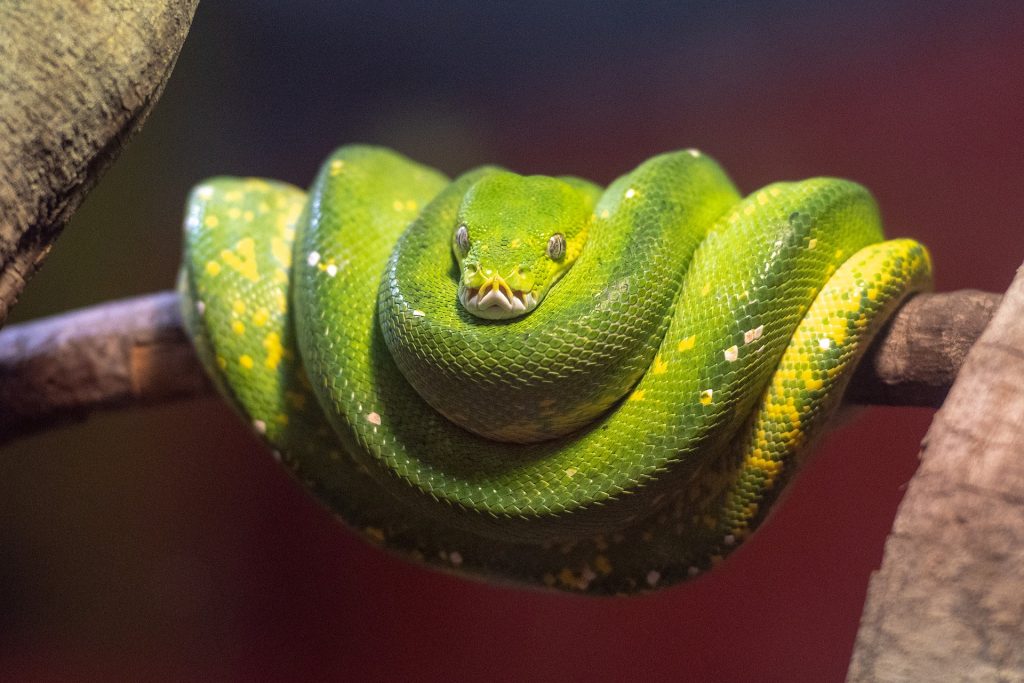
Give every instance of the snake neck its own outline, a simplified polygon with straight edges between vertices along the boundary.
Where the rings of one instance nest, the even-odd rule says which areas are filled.
[[[530,443],[562,437],[587,426],[625,396],[651,366],[666,329],[687,267],[708,229],[739,197],[725,173],[708,157],[677,153],[655,157],[602,190],[579,179],[518,176],[493,169],[472,172],[456,180],[433,201],[402,235],[387,266],[378,296],[380,326],[392,357],[408,381],[433,408],[464,429],[496,441]],[[525,262],[527,274],[541,273],[550,284],[531,314],[494,322],[470,312],[459,302],[506,300],[499,306],[513,308],[524,289],[514,277]],[[548,242],[554,234],[567,235],[564,259],[574,263],[569,269],[547,255]],[[555,201],[553,194],[574,200]]]

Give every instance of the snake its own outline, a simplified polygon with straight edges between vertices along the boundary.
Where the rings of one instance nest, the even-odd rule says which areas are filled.
[[[325,159],[308,191],[273,179],[221,176],[201,182],[189,193],[184,218],[184,255],[178,281],[184,325],[212,382],[285,468],[345,525],[376,546],[423,566],[487,582],[589,595],[642,594],[702,575],[723,561],[759,526],[837,411],[854,368],[873,339],[906,298],[931,286],[931,262],[926,248],[912,239],[884,240],[878,205],[864,186],[831,176],[771,184],[744,197],[715,159],[693,148],[656,155],[604,187],[575,176],[522,175],[498,166],[481,166],[452,178],[385,147],[347,144]]]

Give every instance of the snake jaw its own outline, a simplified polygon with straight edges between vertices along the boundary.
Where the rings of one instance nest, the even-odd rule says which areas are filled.
[[[460,284],[459,291],[459,299],[464,308],[473,315],[486,319],[509,319],[523,315],[531,311],[536,307],[538,300],[533,293],[511,288],[501,276],[494,276],[484,281],[480,287],[470,287]]]

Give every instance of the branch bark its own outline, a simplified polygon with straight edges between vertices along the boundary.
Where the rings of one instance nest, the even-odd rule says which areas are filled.
[[[0,326],[5,320],[27,280],[38,268],[73,212],[135,131],[139,129],[163,89],[185,38],[199,0],[15,0],[0,4]]]
[[[209,394],[212,390],[182,328],[177,297],[172,291],[98,306],[0,330],[0,442],[88,416],[93,411],[114,409]],[[1000,296],[968,290],[954,293],[918,295],[903,306],[866,355],[846,395],[850,402],[891,405],[940,406],[967,352],[989,320]]]
[[[908,488],[886,545],[882,567],[872,578],[849,673],[849,681],[993,680],[1024,680],[1024,492],[1024,294],[1024,268],[1020,269],[991,322],[969,353],[942,409],[937,414],[922,445],[921,466]]]

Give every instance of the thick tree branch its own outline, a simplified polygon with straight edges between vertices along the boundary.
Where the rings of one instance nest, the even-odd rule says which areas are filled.
[[[82,419],[93,411],[155,403],[212,392],[181,326],[177,295],[169,292],[106,304],[0,330],[0,442],[71,420]],[[910,301],[899,311],[862,364],[848,394],[849,400],[861,403],[940,406],[967,351],[987,323],[1000,297],[971,290],[944,294],[921,294]]]
[[[1024,297],[1024,271],[1022,267],[978,342],[972,347],[945,403],[937,414],[923,443],[920,468],[908,488],[887,543],[882,566],[872,579],[849,674],[850,681],[902,681],[947,680],[967,681],[1024,680],[1024,460]]]
[[[177,295],[172,291],[115,302],[10,327],[0,331],[0,443],[20,435],[83,419],[94,411],[157,403],[212,393],[212,389],[182,327]]]
[[[167,81],[188,30],[198,0],[16,0],[0,3],[0,326],[5,320],[29,276],[36,271],[70,216],[122,148],[129,136],[141,126]]]

